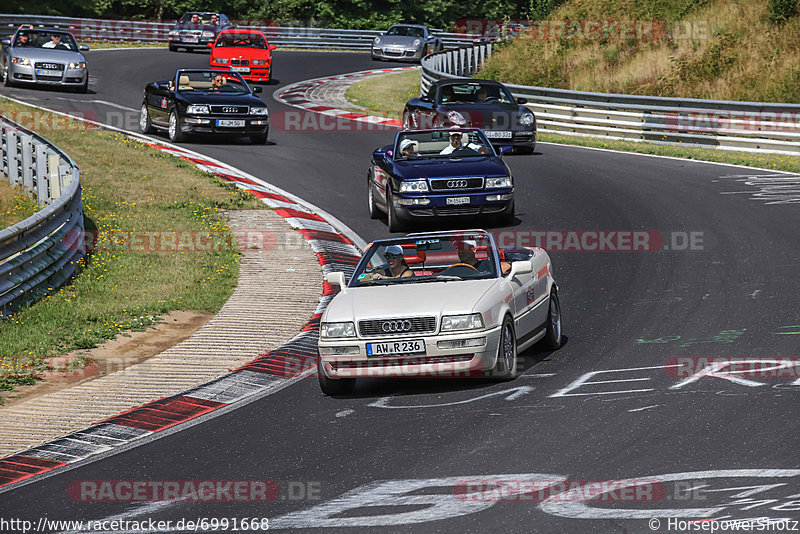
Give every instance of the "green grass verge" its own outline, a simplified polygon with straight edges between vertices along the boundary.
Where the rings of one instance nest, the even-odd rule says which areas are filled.
[[[0,230],[22,221],[36,212],[38,208],[35,200],[24,194],[20,187],[11,187],[9,182],[5,177],[0,177]]]
[[[683,145],[662,145],[645,142],[609,140],[601,138],[580,137],[545,133],[540,133],[539,141],[569,145],[573,145],[676,157],[696,160],[709,161],[795,172],[800,172],[800,157],[793,156],[695,148]],[[353,85],[345,92],[345,97],[353,103],[367,108],[380,115],[399,118],[407,100],[419,94],[419,71],[415,70],[371,78]]]
[[[376,115],[400,119],[405,104],[409,99],[419,96],[420,74],[418,68],[366,79],[350,86],[345,93],[345,98],[353,104],[373,111]]]
[[[147,251],[145,247],[99,246],[83,262],[73,281],[40,301],[0,321],[0,391],[29,382],[46,368],[46,359],[78,349],[91,348],[127,330],[141,330],[159,321],[159,315],[175,310],[218,311],[237,285],[240,252],[228,244],[233,238],[221,209],[260,209],[265,206],[250,194],[197,169],[189,162],[180,160],[113,132],[83,129],[80,123],[49,115],[43,122],[50,127],[41,133],[73,158],[80,168],[86,230],[97,232],[98,242],[106,245],[119,244],[125,232],[138,232],[142,235],[169,236],[179,232],[203,232],[213,237],[208,251],[195,246],[167,246],[167,251]],[[42,112],[0,99],[0,111],[12,117],[19,111]]]

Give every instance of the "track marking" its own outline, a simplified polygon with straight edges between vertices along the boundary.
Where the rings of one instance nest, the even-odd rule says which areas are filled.
[[[382,397],[367,405],[371,407],[390,409],[410,409],[433,408],[465,404],[485,399],[490,397],[501,396],[505,396],[505,401],[512,401],[524,395],[528,394],[536,388],[529,386],[520,386],[515,388],[491,393],[479,396],[474,398],[446,403],[425,405],[408,405],[400,406],[394,405],[389,405],[389,400],[393,397]]]

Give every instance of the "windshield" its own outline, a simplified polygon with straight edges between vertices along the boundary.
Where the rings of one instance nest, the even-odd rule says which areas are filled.
[[[249,48],[266,49],[267,45],[263,35],[254,33],[232,32],[225,32],[220,35],[216,45],[218,47],[242,47]]]
[[[492,84],[470,83],[462,84],[449,84],[443,86],[439,89],[437,103],[454,104],[496,103],[511,104],[515,103],[513,97],[507,89],[499,85]]]
[[[242,94],[249,93],[249,88],[242,78],[237,74],[232,72],[196,71],[180,71],[178,78],[178,90],[195,92],[210,93]]]
[[[497,255],[487,234],[466,232],[442,236],[427,237],[423,236],[407,237],[378,244],[371,244],[367,249],[350,283],[351,287],[374,285],[443,282],[492,278],[497,278],[496,259]]]
[[[399,36],[419,38],[424,38],[424,30],[420,28],[408,26],[392,26],[386,33],[386,35],[395,36]]]
[[[491,145],[481,130],[439,130],[418,132],[412,131],[398,133],[394,155],[394,160],[418,160],[423,159],[491,156],[495,155]]]
[[[78,51],[78,46],[71,34],[64,32],[27,30],[18,32],[15,38],[13,45],[15,47],[50,48],[60,50],[67,50]]]
[[[201,24],[205,25],[214,23],[219,24],[219,15],[214,13],[187,13],[182,16],[179,22],[182,24],[192,23],[195,24]],[[214,20],[211,18],[214,17]]]

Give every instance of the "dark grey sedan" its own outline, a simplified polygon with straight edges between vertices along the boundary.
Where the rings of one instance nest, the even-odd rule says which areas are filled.
[[[434,36],[428,27],[419,25],[400,24],[393,26],[386,32],[376,37],[373,41],[371,54],[373,60],[419,61],[428,54],[442,51],[444,47],[443,42],[439,37]]]
[[[2,40],[3,52],[0,58],[0,69],[5,86],[29,84],[53,85],[72,88],[81,92],[87,92],[89,77],[87,61],[82,52],[88,50],[87,46],[79,45],[70,33],[57,30],[35,29],[20,27],[12,38]]]

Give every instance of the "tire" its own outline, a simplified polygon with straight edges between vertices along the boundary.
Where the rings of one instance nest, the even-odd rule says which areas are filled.
[[[147,109],[146,103],[143,102],[140,110],[139,125],[140,130],[142,133],[149,134],[153,133],[154,131],[149,115],[149,111]]]
[[[501,330],[501,337],[498,349],[497,361],[491,372],[492,377],[501,381],[508,381],[512,380],[516,377],[517,369],[517,353],[516,338],[512,319],[506,315]]]
[[[515,213],[515,205],[513,200],[509,211],[501,213],[497,219],[497,223],[502,226],[512,226],[514,223],[516,218]]]
[[[387,218],[388,228],[390,232],[401,232],[404,228],[404,224],[398,218],[395,206],[394,205],[391,192],[389,191],[387,185],[387,192],[386,196],[387,200]]]
[[[169,47],[169,51],[174,52],[176,52],[178,49],[178,47],[172,44],[169,44],[168,47]]]
[[[174,108],[170,113],[168,133],[169,137],[172,142],[177,143],[184,142],[186,139],[186,135],[181,130],[182,122],[176,112]]]
[[[542,345],[549,350],[558,350],[562,345],[562,324],[560,303],[556,289],[551,289],[550,298],[546,330],[546,334],[542,341]]]
[[[249,136],[252,143],[253,144],[258,144],[262,145],[266,143],[268,139],[269,129],[267,129],[264,134],[258,134]]]
[[[345,395],[350,394],[354,391],[355,383],[355,378],[339,379],[333,379],[324,375],[324,371],[318,368],[318,377],[320,388],[325,395],[332,396]]]
[[[371,219],[377,219],[381,218],[382,213],[378,208],[375,203],[374,194],[374,186],[368,176],[368,181],[367,185],[368,189],[368,200],[369,214]]]
[[[5,64],[3,75],[3,82],[5,87],[13,87],[13,82],[11,81],[10,70],[8,63]]]

